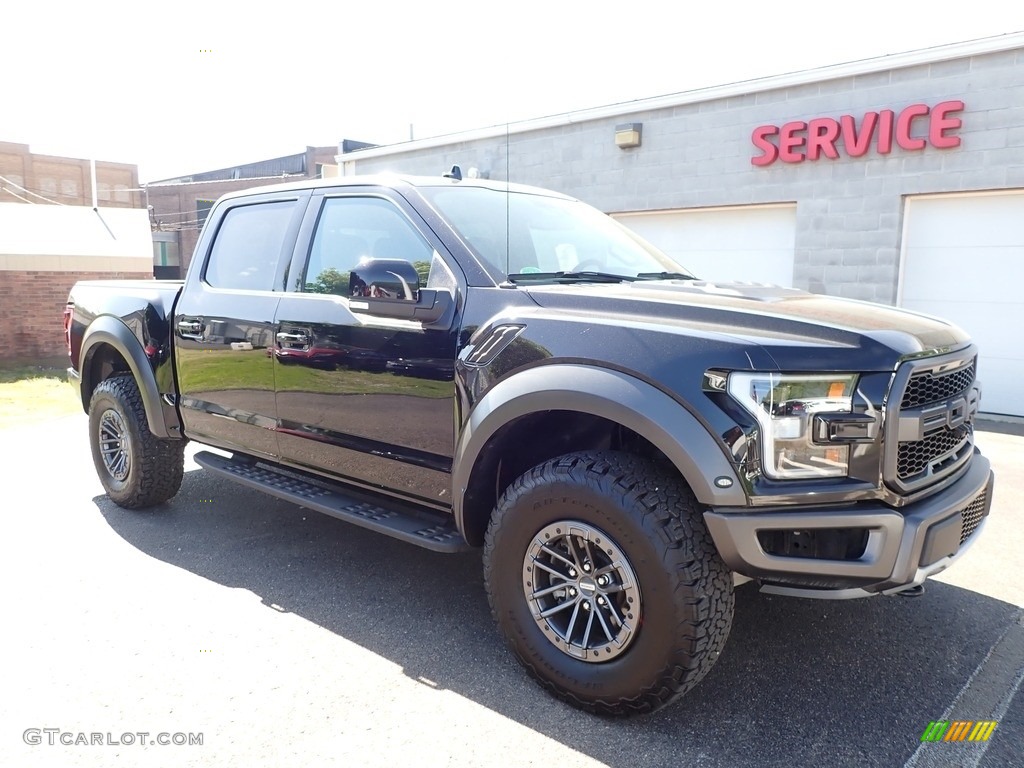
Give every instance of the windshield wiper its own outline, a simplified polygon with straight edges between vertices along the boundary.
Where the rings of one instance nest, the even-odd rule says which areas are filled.
[[[512,283],[539,281],[551,281],[616,283],[626,281],[635,281],[637,277],[594,271],[586,271],[570,272],[561,271],[557,272],[534,272],[510,274],[507,279]]]
[[[650,272],[648,273],[638,273],[635,279],[646,280],[665,280],[678,279],[693,280],[698,279],[693,276],[685,273],[671,272]]]

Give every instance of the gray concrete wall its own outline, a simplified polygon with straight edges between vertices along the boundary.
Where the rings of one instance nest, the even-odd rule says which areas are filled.
[[[435,176],[454,164],[482,169],[490,178],[542,186],[576,196],[608,212],[679,209],[781,202],[797,202],[794,285],[818,292],[889,303],[895,303],[905,195],[1024,187],[1024,48],[793,86],[526,132],[426,149],[416,149],[360,160],[357,153],[349,156],[359,174],[386,170]],[[755,126],[851,114],[860,122],[866,111],[899,110],[913,103],[935,104],[950,100],[963,100],[961,147],[907,151],[895,145],[890,155],[880,155],[874,146],[863,156],[754,167],[751,133]],[[642,147],[624,150],[614,146],[614,125],[624,122],[643,123]],[[920,136],[925,121],[913,130]]]

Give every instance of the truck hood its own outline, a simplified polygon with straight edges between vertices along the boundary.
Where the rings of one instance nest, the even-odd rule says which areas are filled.
[[[662,326],[665,330],[703,328],[760,346],[782,370],[802,370],[812,362],[816,369],[850,367],[850,349],[858,350],[856,366],[862,370],[890,370],[901,359],[942,353],[969,345],[969,336],[957,326],[937,318],[877,304],[814,294],[794,289],[746,283],[720,283],[686,280],[666,280],[608,284],[586,283],[524,286],[534,301],[545,309],[588,315],[603,322],[641,321]]]

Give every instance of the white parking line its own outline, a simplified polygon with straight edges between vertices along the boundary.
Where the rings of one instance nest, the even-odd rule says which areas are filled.
[[[954,700],[941,716],[940,720],[998,721],[1005,715],[1014,696],[1024,680],[1024,611],[1018,611],[1009,625],[967,681]],[[938,768],[942,766],[961,766],[965,768],[977,768],[991,741],[1000,737],[997,725],[989,740],[982,742],[922,742],[905,764],[904,768]]]

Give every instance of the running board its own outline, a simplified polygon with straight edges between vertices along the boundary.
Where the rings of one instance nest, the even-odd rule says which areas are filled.
[[[277,470],[273,466],[223,456],[202,450],[193,457],[196,463],[208,470],[236,482],[293,503],[430,550],[447,553],[466,551],[471,549],[455,526],[452,517],[426,510],[416,509],[396,503],[392,506],[384,507],[367,497],[361,497],[340,488],[329,488],[302,478],[299,472]]]

